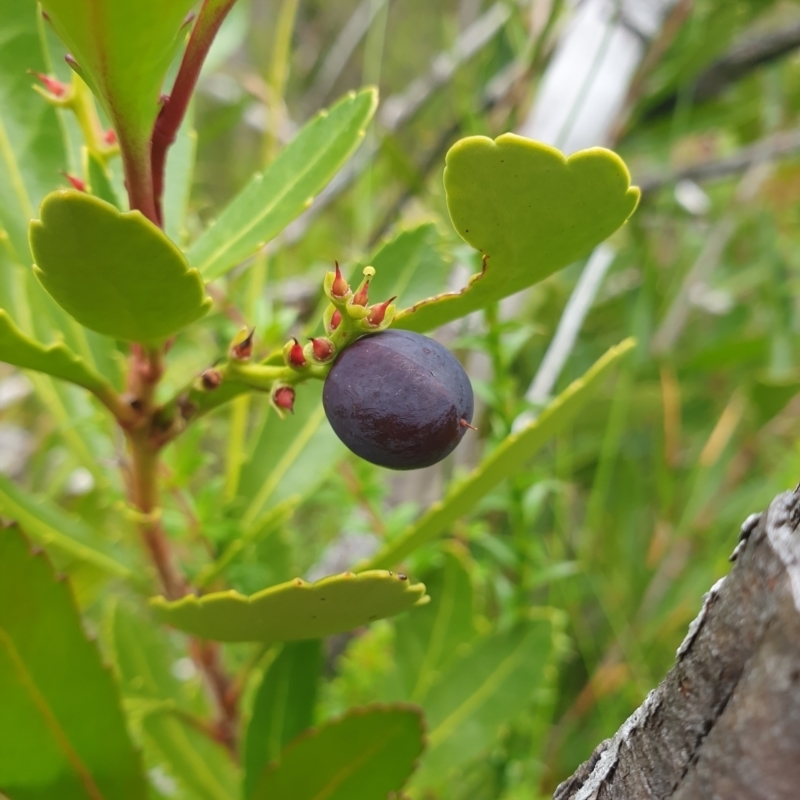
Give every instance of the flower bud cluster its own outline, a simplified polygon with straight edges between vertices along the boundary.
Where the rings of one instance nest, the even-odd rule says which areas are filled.
[[[395,312],[394,297],[376,304],[369,305],[369,289],[376,270],[370,266],[364,267],[362,280],[354,291],[349,285],[336,261],[334,271],[326,274],[323,284],[324,291],[330,302],[323,316],[324,335],[310,338],[305,345],[293,337],[284,346],[282,352],[262,363],[252,363],[254,346],[254,330],[243,328],[231,342],[227,362],[204,372],[195,384],[194,390],[203,393],[216,391],[225,380],[231,379],[252,389],[269,392],[273,407],[281,416],[293,411],[295,398],[295,385],[308,378],[325,379],[336,358],[344,348],[362,336],[384,330],[392,322]]]

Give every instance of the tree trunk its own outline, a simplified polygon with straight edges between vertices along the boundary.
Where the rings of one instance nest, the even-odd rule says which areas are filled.
[[[742,526],[739,544],[730,559],[736,562],[729,575],[716,583],[705,596],[701,612],[691,625],[669,674],[611,739],[600,744],[587,762],[556,790],[554,800],[770,800],[797,800],[800,796],[800,528],[800,488],[776,497],[765,514],[751,515]]]

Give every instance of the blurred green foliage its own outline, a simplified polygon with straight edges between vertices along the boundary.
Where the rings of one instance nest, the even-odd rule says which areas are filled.
[[[665,673],[706,589],[727,570],[739,524],[800,476],[797,436],[800,332],[800,159],[796,153],[696,182],[689,200],[671,175],[691,164],[721,161],[748,145],[800,125],[800,58],[797,50],[742,72],[709,98],[695,98],[697,76],[735,44],[798,23],[797,6],[784,0],[696,0],[680,5],[687,15],[652,46],[657,53],[638,76],[614,145],[631,169],[634,184],[654,175],[668,177],[643,195],[638,212],[611,240],[617,253],[555,389],[558,394],[616,343],[633,335],[639,344],[600,393],[526,466],[490,490],[470,512],[448,525],[446,541],[428,544],[408,558],[403,569],[427,583],[431,606],[324,643],[321,675],[311,716],[317,724],[375,700],[418,702],[428,714],[430,762],[406,791],[415,800],[512,800],[548,796],[628,715]],[[230,553],[223,584],[246,593],[299,576],[317,577],[346,569],[391,543],[459,477],[500,446],[521,413],[535,411],[524,398],[581,272],[576,264],[528,290],[518,314],[508,319],[499,304],[442,332],[465,362],[481,401],[477,435],[442,466],[416,478],[389,474],[344,452],[319,413],[315,386],[305,386],[292,421],[279,421],[263,397],[243,397],[189,430],[166,452],[163,522],[189,577],[201,576],[210,556]],[[288,334],[313,334],[321,304],[320,276],[335,258],[347,267],[404,258],[409,302],[445,288],[453,269],[472,274],[481,264],[449,225],[442,184],[443,152],[466,134],[498,135],[515,128],[531,102],[566,13],[556,1],[553,26],[543,26],[540,3],[510,3],[506,24],[408,122],[398,129],[370,127],[362,151],[372,156],[358,178],[296,238],[287,236],[226,277],[216,309],[171,348],[162,400],[186,385],[246,322],[256,325],[263,354],[282,346]],[[35,394],[0,404],[0,432],[28,431],[23,459],[0,461],[16,485],[0,484],[0,514],[17,518],[71,578],[84,614],[116,668],[156,797],[231,797],[238,769],[197,723],[207,707],[180,635],[153,629],[136,591],[114,577],[142,573],[141,557],[122,543],[136,539],[119,470],[121,439],[81,394],[38,377]],[[379,86],[382,102],[402,91],[490,5],[476,0],[338,2],[240,0],[215,43],[194,107],[198,150],[184,238],[191,241],[321,106],[369,82]],[[270,680],[284,679],[290,649],[235,645],[226,648],[226,666],[236,678],[248,737],[268,735],[250,716],[277,703]],[[108,377],[121,359],[78,336],[32,285],[30,327],[46,342],[59,327],[73,350]],[[371,22],[336,76],[326,58],[358,9],[371,11]],[[530,68],[491,109],[482,101],[483,87],[515,58]],[[205,765],[223,764],[206,783],[196,771],[198,755]],[[0,364],[0,384],[8,393],[18,373]],[[0,281],[0,306],[15,308],[7,283]],[[82,542],[101,553],[91,564],[81,557]],[[666,324],[677,305],[685,309],[676,328]],[[443,724],[459,734],[449,753]],[[152,682],[135,681],[143,659]],[[17,250],[24,236],[15,228],[7,233]],[[694,280],[698,259],[707,264],[702,281]],[[54,71],[64,77],[60,54],[53,53]],[[245,535],[236,520],[248,514]]]

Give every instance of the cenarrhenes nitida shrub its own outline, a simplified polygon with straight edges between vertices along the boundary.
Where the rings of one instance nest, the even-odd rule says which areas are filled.
[[[357,455],[377,465],[400,470],[416,469],[438,463],[455,449],[472,421],[474,402],[472,388],[467,374],[456,358],[441,343],[417,333],[399,330],[391,330],[361,338],[339,356],[325,381],[323,403],[328,420],[339,438]]]
[[[599,147],[570,156],[518,136],[468,137],[449,150],[444,178],[450,222],[484,268],[460,291],[447,291],[454,252],[431,221],[393,233],[372,260],[353,290],[338,267],[324,278],[324,319],[283,317],[265,286],[265,247],[308,207],[362,142],[378,103],[374,88],[352,92],[310,120],[206,227],[186,214],[195,152],[187,111],[209,48],[235,0],[9,0],[0,6],[0,92],[4,166],[0,166],[0,362],[32,373],[40,410],[50,417],[32,473],[15,482],[0,474],[0,524],[0,566],[0,796],[19,799],[199,797],[294,800],[399,797],[424,750],[415,797],[496,745],[504,724],[541,689],[536,674],[558,650],[555,615],[521,613],[514,628],[475,637],[469,575],[458,565],[428,607],[424,584],[405,577],[420,569],[414,552],[457,529],[457,523],[570,421],[631,343],[613,349],[521,430],[491,444],[471,472],[395,533],[377,514],[370,518],[383,542],[369,560],[310,583],[309,563],[293,557],[296,538],[313,551],[323,542],[302,508],[347,455],[327,427],[312,381],[323,381],[324,408],[335,432],[358,456],[390,468],[411,469],[435,463],[452,451],[473,422],[472,388],[464,370],[446,349],[422,334],[480,311],[581,259],[625,222],[639,199],[621,159]],[[322,640],[409,611],[405,637],[424,658],[412,656],[387,705],[317,713],[316,693],[326,671]],[[64,506],[62,463],[93,475],[92,498]],[[81,612],[88,607],[113,673],[85,633]],[[468,616],[439,612],[455,589]],[[31,71],[43,81],[38,94],[30,89]],[[430,265],[442,242],[441,270]],[[154,621],[185,632],[175,638]]]

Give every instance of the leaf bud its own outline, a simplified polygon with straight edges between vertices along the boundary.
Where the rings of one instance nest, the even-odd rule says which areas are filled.
[[[73,188],[81,192],[87,192],[87,186],[85,181],[80,178],[69,173],[64,172],[63,174],[65,178],[69,181]]]
[[[255,327],[248,332],[247,328],[243,328],[234,339],[231,345],[230,352],[232,358],[238,361],[248,361],[252,356]]]
[[[303,367],[306,365],[306,361],[302,345],[301,346],[296,338],[292,338],[284,348],[284,357],[288,365],[297,368]]]
[[[277,408],[288,411],[293,413],[295,397],[295,393],[294,389],[288,386],[279,386],[273,393],[272,398],[273,402]]]
[[[338,261],[335,261],[335,276],[331,288],[331,294],[338,299],[344,298],[349,292],[350,288],[347,282],[343,277],[341,273]]]
[[[67,85],[57,79],[40,72],[30,71],[30,73],[39,79],[49,94],[56,98],[62,98],[66,94],[68,89]]]
[[[313,352],[316,359],[320,361],[326,361],[330,359],[334,352],[334,347],[332,342],[326,338],[311,338]]]
[[[387,309],[393,302],[396,298],[396,295],[383,303],[372,306],[366,320],[368,324],[377,327],[384,321]]]
[[[342,317],[341,313],[339,309],[335,309],[333,313],[328,327],[330,331],[334,331],[338,328],[342,321]]]
[[[223,379],[220,371],[214,368],[208,368],[200,375],[203,388],[208,391],[212,391],[218,388],[221,384]]]

